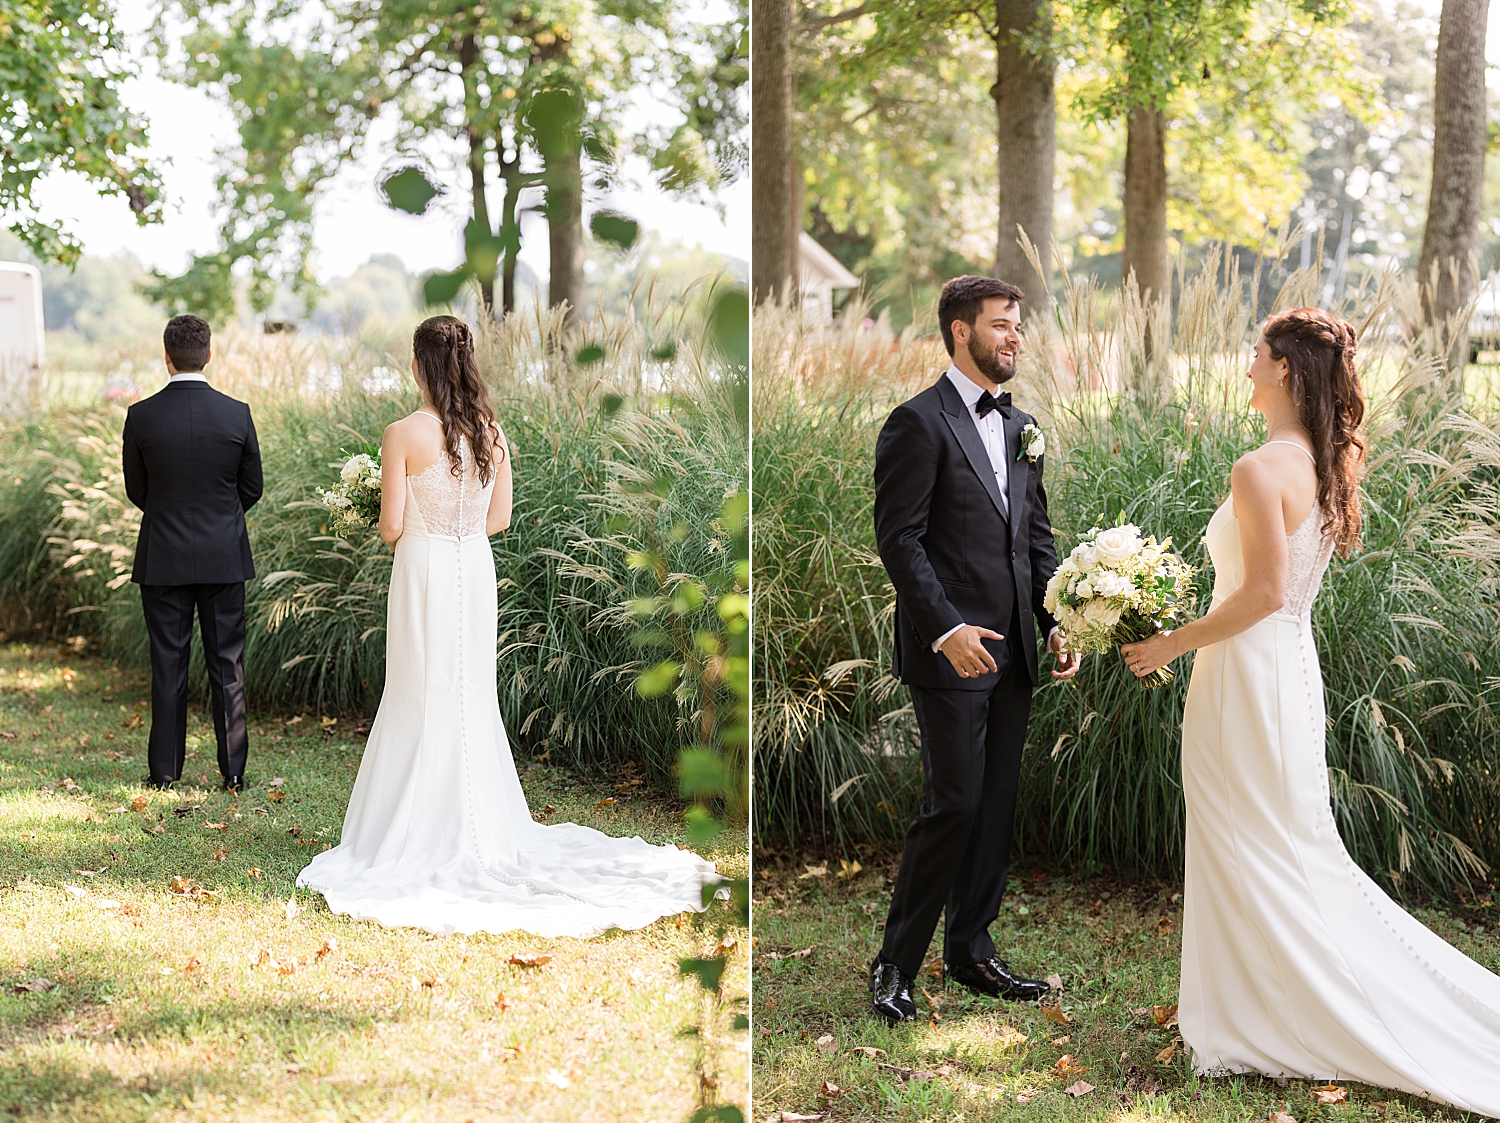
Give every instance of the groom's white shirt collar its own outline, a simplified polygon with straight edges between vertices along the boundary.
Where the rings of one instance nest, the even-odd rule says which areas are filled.
[[[978,385],[954,365],[950,364],[946,374],[960,394],[966,408],[971,411],[985,392],[984,388]]]
[[[169,383],[186,382],[207,382],[206,376],[201,372],[181,372],[170,375]]]

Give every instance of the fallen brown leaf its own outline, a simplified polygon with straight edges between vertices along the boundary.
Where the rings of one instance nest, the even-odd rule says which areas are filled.
[[[804,873],[798,875],[798,880],[804,880],[812,878],[819,878],[827,876],[829,871],[826,863],[818,865],[806,865]]]
[[[191,956],[182,969],[182,973],[189,973],[200,968],[202,965],[201,961],[195,956]]]
[[[815,1043],[820,1053],[824,1055],[831,1055],[837,1051],[838,1047],[836,1039],[831,1034],[824,1034],[817,1039]]]
[[[130,809],[137,812],[145,810],[148,805],[147,799],[143,796],[137,795],[131,800]]]
[[[214,853],[213,860],[217,862],[226,860],[228,856],[228,851],[223,847],[217,847]]]
[[[1163,1065],[1169,1065],[1175,1059],[1178,1054],[1182,1041],[1182,1037],[1174,1037],[1171,1043],[1156,1054],[1156,1060]]]
[[[262,872],[259,867],[251,867],[245,871],[246,876],[256,879],[262,879]]]
[[[228,823],[223,821],[216,822],[212,821],[206,821],[203,825],[204,829],[222,831],[227,829]]]
[[[41,977],[37,977],[26,981],[15,984],[14,989],[18,992],[44,993],[55,989],[58,985],[55,981]]]
[[[1066,1078],[1080,1075],[1088,1070],[1088,1066],[1083,1065],[1077,1061],[1073,1055],[1065,1054],[1054,1064],[1054,1071],[1059,1077]]]
[[[1151,1013],[1154,1023],[1159,1026],[1169,1027],[1178,1025],[1178,1004],[1156,1005],[1151,1008]]]
[[[142,822],[142,830],[146,833],[152,835],[160,835],[165,833],[166,829],[164,825],[159,823],[154,826],[148,825]]]
[[[808,959],[815,950],[816,945],[812,945],[807,948],[786,953],[776,952],[768,952],[762,953],[762,958],[775,961],[794,959]]]
[[[509,964],[530,968],[543,966],[551,961],[552,956],[548,954],[512,954],[508,960]]]
[[[801,1114],[789,1111],[782,1111],[779,1116],[780,1123],[818,1123],[825,1118],[823,1114]]]
[[[1072,1017],[1065,1012],[1060,1005],[1042,1005],[1041,1009],[1044,1017],[1053,1022],[1065,1025],[1071,1025],[1073,1021]]]
[[[298,968],[298,962],[295,957],[288,957],[290,958],[276,966],[279,973],[284,976],[289,976],[295,974]]]
[[[851,879],[859,874],[863,868],[857,859],[851,863],[845,859],[840,859],[840,869],[836,876],[841,879]]]
[[[1047,976],[1046,980],[1050,993],[1057,995],[1062,995],[1064,988],[1063,981],[1060,975],[1054,973]]]
[[[849,1052],[862,1054],[868,1058],[872,1059],[878,1056],[886,1055],[886,1051],[880,1048],[867,1046],[858,1046],[850,1049]]]
[[[1158,936],[1163,937],[1167,936],[1173,930],[1174,924],[1172,920],[1169,916],[1163,914],[1158,918],[1157,927]]]
[[[288,899],[280,904],[281,910],[286,920],[289,922],[294,920],[305,910],[294,897]]]
[[[1342,1104],[1348,1102],[1348,1089],[1331,1083],[1323,1086],[1315,1086],[1310,1089],[1310,1093],[1318,1103],[1326,1105]]]
[[[834,1098],[842,1095],[842,1089],[838,1086],[825,1079],[822,1083],[819,1093],[820,1096],[827,1098]]]
[[[1269,1119],[1269,1123],[1297,1123],[1296,1118],[1289,1113],[1284,1104],[1282,1109],[1271,1113]]]
[[[507,1000],[504,992],[498,992],[494,1004],[498,1011],[502,1013],[509,1008],[510,1004]]]
[[[319,960],[337,951],[339,946],[335,936],[328,936],[315,953],[315,958]]]
[[[267,800],[271,802],[278,802],[283,801],[286,797],[285,792],[278,789],[272,789],[267,792]]]
[[[1071,1042],[1071,1035],[1064,1035],[1050,1041],[1052,1045],[1058,1047],[1072,1043]]]
[[[1095,1090],[1095,1086],[1083,1080],[1080,1080],[1064,1089],[1065,1093],[1076,1098],[1086,1095]]]
[[[614,805],[618,802],[614,797],[607,797],[596,802],[595,807],[596,810],[601,810],[607,806]]]
[[[189,880],[180,876],[174,876],[171,881],[170,888],[173,893],[183,895],[189,894],[192,890],[193,886]]]

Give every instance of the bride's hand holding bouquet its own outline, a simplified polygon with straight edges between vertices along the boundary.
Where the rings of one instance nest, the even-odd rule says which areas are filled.
[[[1069,650],[1103,652],[1120,645],[1150,644],[1155,648],[1171,645],[1170,625],[1179,620],[1192,598],[1194,570],[1172,551],[1170,537],[1159,543],[1154,537],[1143,537],[1135,525],[1125,524],[1104,530],[1091,528],[1051,577],[1043,604],[1058,621]],[[1173,673],[1165,666],[1175,655],[1159,659],[1140,679],[1148,689],[1171,681]]]

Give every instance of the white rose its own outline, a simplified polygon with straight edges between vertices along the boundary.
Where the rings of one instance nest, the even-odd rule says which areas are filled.
[[[1029,457],[1033,459],[1040,457],[1045,453],[1046,445],[1045,435],[1038,429],[1031,438],[1030,443],[1027,445],[1026,452]]]
[[[1100,561],[1110,566],[1128,562],[1141,544],[1138,530],[1135,526],[1125,525],[1102,531],[1094,541],[1094,548]]]
[[[1108,598],[1123,597],[1134,591],[1133,583],[1127,578],[1117,573],[1109,572],[1104,572],[1097,575],[1093,581],[1097,596]]]
[[[1090,577],[1085,577],[1076,584],[1073,588],[1073,593],[1080,598],[1087,599],[1094,596],[1094,590]]]
[[[1085,571],[1093,569],[1098,563],[1098,556],[1097,551],[1092,545],[1082,545],[1075,549],[1074,555],[1078,560],[1079,566]]]
[[[1082,615],[1085,621],[1092,626],[1104,629],[1111,629],[1118,624],[1121,614],[1121,609],[1102,600],[1093,600],[1083,606]]]
[[[358,479],[364,466],[364,462],[367,458],[362,454],[351,458],[346,462],[341,471],[341,480],[346,483],[353,483]]]
[[[1055,617],[1057,612],[1057,602],[1061,590],[1068,580],[1068,574],[1061,568],[1049,579],[1044,596],[1044,607],[1047,612]]]

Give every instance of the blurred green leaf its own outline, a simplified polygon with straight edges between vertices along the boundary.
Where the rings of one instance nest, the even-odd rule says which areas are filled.
[[[425,213],[431,201],[445,193],[442,188],[430,182],[422,170],[415,166],[407,166],[379,181],[379,188],[386,203],[393,208],[415,215],[421,215]],[[429,301],[429,303],[440,303],[443,301]]]
[[[707,809],[701,806],[693,806],[685,814],[689,842],[696,846],[700,846],[714,839],[724,828],[723,824]]]
[[[611,417],[618,412],[625,403],[625,399],[621,395],[614,393],[607,393],[602,397],[601,405],[604,412],[607,417]]]
[[[744,1117],[740,1109],[733,1105],[720,1105],[711,1107],[699,1108],[690,1118],[688,1123],[744,1123]]]
[[[679,961],[680,974],[684,976],[696,976],[704,989],[717,991],[724,971],[727,965],[727,960],[721,956],[703,959],[686,958]]]
[[[679,755],[677,767],[680,794],[689,798],[711,797],[723,794],[726,789],[728,779],[723,759],[720,755],[702,747],[695,746],[683,749]]]
[[[579,349],[574,356],[575,362],[582,367],[598,363],[605,358],[605,348],[596,344],[590,344]]]
[[[423,286],[424,301],[430,306],[450,303],[458,294],[469,274],[468,267],[463,267],[450,273],[435,273],[427,277]]]
[[[681,671],[681,664],[670,660],[664,660],[641,674],[637,679],[636,690],[641,697],[650,698],[662,696],[671,690],[676,683]]]
[[[741,1014],[733,1016],[732,1027],[735,1030],[747,1030],[750,1024],[748,1016]]]
[[[661,362],[669,362],[675,359],[678,352],[676,341],[669,341],[654,348],[649,352],[652,358]]]
[[[732,288],[722,293],[716,301],[710,315],[711,339],[733,364],[748,369],[750,359],[749,348],[749,303],[747,294],[743,288]]]
[[[590,225],[594,236],[600,240],[611,243],[623,250],[629,250],[633,246],[639,236],[639,226],[636,221],[618,212],[605,210],[594,213]]]

